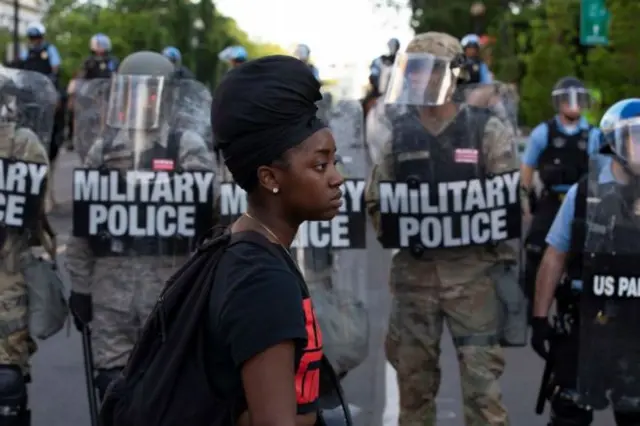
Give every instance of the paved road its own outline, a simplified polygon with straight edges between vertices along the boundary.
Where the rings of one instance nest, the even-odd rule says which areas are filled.
[[[386,363],[381,349],[386,318],[389,311],[389,298],[386,281],[388,274],[389,254],[378,248],[377,243],[371,238],[371,267],[368,275],[370,282],[369,300],[371,323],[371,351],[368,360],[345,380],[347,398],[361,410],[356,419],[357,426],[395,426],[397,422],[397,410],[398,402],[395,372]],[[89,420],[81,351],[80,335],[72,328],[68,334],[64,331],[40,345],[40,349],[33,358],[34,381],[31,386],[31,403],[33,411],[33,426],[89,426]],[[507,350],[507,368],[502,381],[504,398],[511,413],[512,424],[519,426],[540,426],[546,424],[544,418],[534,416],[533,410],[542,364],[529,348]],[[450,337],[445,335],[442,347],[442,383],[438,399],[439,426],[463,426],[458,367]],[[62,151],[55,182],[56,194],[61,204],[52,214],[53,222],[63,241],[70,230],[71,169],[78,163],[75,154]],[[608,426],[614,424],[608,412],[598,416],[595,425]],[[65,246],[61,245],[61,253],[63,257]]]

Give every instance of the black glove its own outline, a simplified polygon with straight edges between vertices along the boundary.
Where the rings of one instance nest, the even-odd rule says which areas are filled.
[[[552,335],[553,331],[548,321],[547,317],[534,317],[531,321],[532,330],[531,345],[534,351],[542,358],[546,360],[549,354],[548,344]]]
[[[81,331],[91,322],[93,317],[92,298],[90,294],[85,294],[74,292],[72,290],[69,302],[69,304],[76,328]]]

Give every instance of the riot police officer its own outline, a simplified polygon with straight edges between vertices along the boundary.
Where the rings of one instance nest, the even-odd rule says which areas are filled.
[[[99,33],[91,37],[89,44],[91,55],[84,61],[79,78],[87,80],[98,78],[109,78],[117,69],[119,60],[111,55],[112,44],[110,39],[107,35]]]
[[[248,55],[245,48],[242,46],[237,45],[235,46],[229,46],[224,49],[218,54],[218,58],[222,61],[228,63],[231,68],[233,68],[244,63],[248,60]]]
[[[640,388],[633,378],[637,377],[637,333],[624,326],[625,322],[633,324],[632,329],[637,331],[635,315],[637,308],[635,300],[625,303],[605,296],[631,297],[613,279],[622,269],[637,274],[637,240],[639,233],[637,204],[640,186],[640,99],[628,99],[616,103],[605,113],[600,124],[606,144],[602,150],[608,154],[591,159],[588,174],[570,187],[546,238],[547,246],[537,276],[531,347],[551,366],[551,383],[544,384],[551,404],[551,426],[588,426],[593,421],[593,409],[604,409],[610,400],[618,426],[636,426],[640,424],[640,407],[635,403],[640,395]],[[555,296],[556,314],[553,327],[549,324],[548,314]],[[610,286],[613,291],[603,290]]]
[[[310,61],[310,49],[308,45],[304,44],[298,44],[294,51],[294,56],[305,63],[309,68],[318,81],[320,81],[319,71]]]
[[[397,54],[400,48],[400,41],[396,38],[391,38],[387,43],[388,50],[386,54],[380,56],[373,61],[370,66],[369,85],[369,92],[368,97],[371,96],[376,97],[380,96],[385,92],[386,86],[390,77],[390,70],[394,63]]]
[[[488,67],[480,56],[480,38],[475,34],[467,34],[461,41],[466,61],[465,62],[463,82],[471,84],[484,83],[490,83],[492,80]]]
[[[534,295],[535,275],[545,248],[545,237],[568,189],[588,170],[588,156],[598,151],[600,146],[599,130],[589,125],[581,114],[582,110],[589,107],[590,97],[583,83],[575,77],[564,77],[555,84],[552,93],[552,99],[556,114],[553,118],[537,126],[531,133],[521,164],[521,189],[530,196],[533,216],[525,243],[526,257],[526,288],[529,296]],[[536,167],[543,187],[540,196],[536,197],[533,184],[533,177]]]
[[[180,51],[177,47],[169,46],[162,50],[162,55],[168,59],[174,64],[175,68],[175,73],[174,77],[180,79],[195,79],[195,77],[191,71],[187,67],[182,64],[182,56]]]
[[[28,25],[26,32],[29,42],[29,49],[21,51],[20,57],[22,69],[38,72],[48,76],[58,87],[58,75],[61,63],[61,58],[55,46],[44,39],[46,31],[42,23],[38,22],[33,22]]]

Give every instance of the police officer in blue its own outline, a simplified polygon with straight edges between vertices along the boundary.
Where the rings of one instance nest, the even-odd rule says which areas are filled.
[[[552,100],[556,113],[554,117],[533,129],[521,162],[521,189],[529,194],[531,210],[527,215],[533,214],[525,244],[526,257],[525,288],[531,302],[535,288],[535,275],[545,249],[545,238],[564,197],[568,189],[587,172],[589,155],[596,153],[600,150],[601,139],[599,130],[589,125],[586,119],[581,115],[581,111],[590,106],[590,96],[583,83],[575,77],[564,77],[555,84],[552,93]],[[533,176],[537,168],[543,188],[539,198],[535,196]]]
[[[487,65],[480,56],[480,38],[475,34],[468,34],[462,38],[461,43],[466,61],[465,62],[464,72],[465,78],[463,82],[469,84],[488,83],[492,83],[492,77]]]
[[[295,49],[294,56],[296,57],[307,65],[317,80],[320,81],[319,71],[310,61],[310,49],[308,45],[304,44],[298,44]]]
[[[58,88],[58,78],[61,62],[61,58],[55,46],[45,40],[46,29],[40,22],[33,22],[28,25],[26,32],[29,42],[29,49],[21,51],[20,58],[21,61],[20,68],[41,73],[47,75],[54,83]]]
[[[248,60],[248,55],[246,49],[242,46],[236,45],[234,46],[229,46],[222,50],[218,55],[219,60],[226,62],[232,69],[244,63]]]
[[[552,367],[551,383],[547,384],[551,406],[551,426],[589,426],[593,419],[593,409],[604,409],[608,404],[605,390],[611,390],[610,397],[617,426],[640,426],[640,413],[636,404],[634,412],[623,408],[619,401],[638,401],[640,390],[633,377],[622,378],[626,385],[616,386],[616,380],[602,380],[603,393],[586,392],[585,359],[591,356],[583,351],[586,337],[595,340],[599,338],[587,332],[593,321],[584,321],[585,315],[591,308],[589,298],[582,297],[590,284],[585,281],[586,240],[598,234],[603,242],[607,236],[628,232],[623,226],[633,214],[620,217],[620,212],[628,212],[627,207],[634,208],[633,204],[619,209],[620,203],[626,204],[628,194],[640,177],[638,173],[640,162],[640,99],[627,99],[616,103],[605,113],[600,124],[606,144],[602,150],[609,155],[599,155],[591,159],[589,174],[570,187],[546,238],[547,245],[537,276],[531,344],[536,353],[547,360]],[[554,297],[556,301],[556,314],[553,327],[549,324],[548,315]],[[602,362],[591,371],[599,369],[606,370],[607,364]],[[603,345],[597,351],[607,352],[611,349]],[[621,389],[633,394],[616,394]],[[640,360],[636,359],[628,364],[637,364]],[[636,221],[631,228],[639,228]],[[633,244],[628,244],[633,252]]]
[[[174,65],[176,70],[174,76],[175,78],[180,79],[195,79],[194,75],[187,67],[182,64],[182,56],[180,51],[177,47],[169,46],[162,50],[162,55],[171,61]]]
[[[390,77],[390,71],[395,61],[396,56],[400,48],[400,41],[396,38],[391,38],[387,43],[388,52],[387,53],[378,57],[372,61],[370,68],[369,83],[370,85],[367,97],[378,97],[382,95]]]
[[[110,78],[113,73],[116,72],[119,64],[118,59],[111,55],[112,46],[110,38],[106,34],[98,33],[91,37],[89,45],[91,54],[84,62],[79,77],[86,80],[101,78]]]

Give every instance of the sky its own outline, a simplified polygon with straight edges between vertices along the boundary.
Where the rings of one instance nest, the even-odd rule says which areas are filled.
[[[236,20],[239,26],[255,41],[272,42],[292,51],[297,43],[304,43],[310,47],[312,62],[318,67],[322,78],[334,78],[344,74],[344,65],[349,63],[351,72],[355,69],[359,77],[366,79],[369,64],[376,57],[385,53],[388,39],[396,36],[404,46],[411,38],[412,32],[409,26],[409,12],[399,13],[389,10],[376,10],[373,6],[373,0],[216,0],[216,6],[221,13]]]

